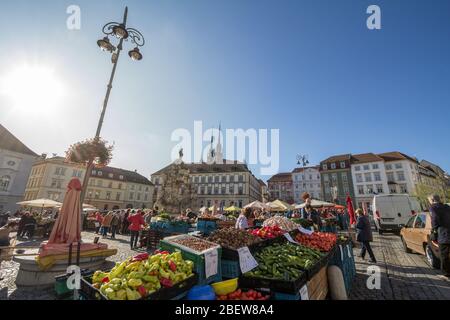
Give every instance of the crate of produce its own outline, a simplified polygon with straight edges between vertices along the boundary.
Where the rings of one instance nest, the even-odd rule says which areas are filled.
[[[206,240],[188,235],[178,235],[165,238],[160,241],[160,249],[170,251],[168,252],[180,251],[184,259],[190,260],[194,262],[194,269],[198,276],[198,284],[208,284],[222,280],[221,267],[221,260],[222,248],[215,243],[210,242]],[[218,256],[217,274],[207,277],[206,276],[205,253],[212,250],[217,250]]]
[[[315,276],[310,279],[307,283],[308,294],[309,300],[325,300],[328,294],[328,283],[327,270],[327,266],[324,266]]]
[[[209,241],[219,244],[222,248],[222,259],[226,260],[235,261],[239,261],[239,255],[237,249],[244,247],[248,247],[252,253],[260,247],[268,244],[258,237],[253,235],[245,230],[240,230],[233,228],[228,228],[226,229],[221,229],[217,230],[211,234],[206,238]]]
[[[169,288],[163,288],[151,294],[144,298],[138,300],[180,300],[184,298],[187,294],[189,290],[197,284],[198,278],[197,274],[192,274],[191,276]],[[81,278],[80,288],[79,292],[83,300],[108,300],[108,298],[92,285],[92,276]]]
[[[146,252],[118,263],[109,271],[98,270],[82,278],[80,291],[85,299],[104,300],[167,300],[176,298],[189,290],[197,283],[198,279],[197,275],[193,271],[194,267],[194,263],[183,258],[181,252],[169,253],[161,252],[150,256]]]
[[[274,293],[267,289],[262,289],[242,288],[238,288],[238,289],[225,295],[218,295],[216,292],[217,300],[222,301],[247,300],[262,301],[273,300],[275,296],[274,297]]]
[[[147,229],[149,230],[144,231],[140,239],[140,246],[142,247],[146,247],[148,252],[149,251],[153,251],[159,248],[159,245],[160,241],[166,237],[172,236],[175,234],[159,230],[151,229]]]
[[[276,292],[291,294],[296,295],[305,284],[308,278],[309,271],[320,261],[323,255],[316,250],[310,249],[303,246],[287,243],[283,244],[279,243],[263,249],[255,254],[254,256],[258,263],[258,267],[250,272],[243,274],[240,278],[241,286],[260,288],[270,288]]]

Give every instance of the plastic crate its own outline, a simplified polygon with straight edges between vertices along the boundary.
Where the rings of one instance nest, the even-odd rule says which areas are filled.
[[[232,278],[237,278],[242,274],[240,269],[240,265],[238,261],[224,260],[223,258],[221,261],[221,265],[222,277],[225,278],[234,279]]]
[[[183,298],[193,286],[195,286],[198,280],[198,276],[194,273],[192,276],[176,284],[172,287],[168,288],[162,288],[146,297],[140,300],[179,300]],[[81,280],[80,289],[80,293],[84,300],[108,300],[98,289],[94,288],[91,284],[92,280],[91,276],[87,277],[83,277]]]
[[[217,229],[217,221],[211,220],[200,220],[200,218],[197,222],[197,231],[199,231],[207,235],[208,235]]]
[[[344,242],[339,242],[335,251],[333,255],[330,260],[329,264],[338,266],[341,270],[343,275],[345,285],[347,293],[351,291],[353,281],[356,274],[355,259],[354,261],[353,246],[351,240]],[[342,253],[339,247],[340,245],[342,248]]]
[[[221,256],[222,252],[220,246],[215,247],[218,251],[218,261],[217,274],[206,278],[205,269],[205,259],[204,254],[194,252],[178,244],[170,243],[171,237],[164,239],[160,241],[160,248],[167,251],[172,252],[177,250],[181,252],[184,259],[186,260],[190,260],[194,262],[194,272],[198,274],[198,284],[203,285],[209,284],[214,282],[218,282],[222,280],[221,265]]]
[[[58,299],[63,299],[73,294],[73,290],[69,289],[67,286],[67,281],[70,276],[71,275],[65,274],[61,274],[63,275],[56,276],[55,279],[55,283],[54,287],[56,295]],[[81,276],[87,276],[92,274],[92,271],[86,269],[82,269],[84,270],[81,270]]]
[[[256,277],[249,277],[244,274],[239,278],[239,287],[256,288],[269,288],[275,292],[288,294],[293,295],[298,294],[301,288],[306,284],[308,279],[306,272],[302,272],[299,278],[294,281],[286,281],[278,279],[272,279]]]

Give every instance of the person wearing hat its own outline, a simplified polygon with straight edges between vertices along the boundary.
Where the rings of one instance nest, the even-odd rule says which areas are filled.
[[[370,222],[368,217],[366,216],[361,208],[358,208],[355,212],[357,216],[356,231],[356,240],[361,243],[361,248],[360,257],[364,259],[367,251],[370,257],[369,263],[376,263],[376,259],[369,243],[373,241],[373,237]]]

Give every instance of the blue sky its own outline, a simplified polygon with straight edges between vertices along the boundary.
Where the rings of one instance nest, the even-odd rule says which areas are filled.
[[[121,19],[125,5],[129,6],[129,26],[137,28],[145,35],[148,44],[141,50],[145,60],[133,62],[124,54],[120,61],[102,133],[103,138],[115,143],[113,166],[134,169],[147,176],[168,163],[173,145],[169,135],[177,128],[193,129],[194,120],[202,120],[205,127],[217,127],[219,120],[225,128],[280,128],[280,171],[291,170],[296,164],[296,153],[308,154],[312,164],[334,154],[398,151],[434,162],[450,171],[449,107],[450,95],[450,1],[401,0],[389,1],[376,0],[308,1],[241,0],[63,1],[15,1],[2,1],[0,15],[3,45],[0,54],[0,76],[16,65],[26,63],[51,66],[68,89],[57,109],[32,111],[32,105],[20,110],[12,106],[8,98],[0,96],[0,122],[35,151],[62,154],[70,144],[94,135],[111,67],[108,55],[98,51],[96,40],[102,36],[101,27],[107,22]],[[379,5],[382,13],[382,29],[373,31],[366,28],[366,8],[373,3]],[[69,31],[66,27],[66,7],[75,3],[81,7],[81,31]],[[258,166],[252,166],[255,174],[259,174]]]

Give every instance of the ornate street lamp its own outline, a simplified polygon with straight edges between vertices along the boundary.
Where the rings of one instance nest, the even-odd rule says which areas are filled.
[[[308,155],[302,155],[298,154],[296,160],[297,158],[297,165],[303,165],[301,166],[306,167],[308,164],[309,166]]]
[[[133,28],[127,28],[128,6],[125,10],[122,23],[114,22],[110,22],[105,25],[102,30],[105,35],[102,39],[98,40],[97,44],[102,51],[111,53],[111,61],[113,65],[111,74],[103,104],[103,105],[95,136],[96,140],[100,139],[100,135],[104,118],[110,95],[121,51],[123,50],[123,45],[124,41],[130,41],[135,48],[129,51],[130,58],[135,61],[140,61],[143,57],[138,48],[145,45],[145,40],[141,32]],[[83,186],[81,198],[83,202],[87,188],[89,178],[93,167],[93,158],[88,164],[86,174],[83,182]],[[110,36],[116,37],[120,41],[116,47],[110,42]]]

